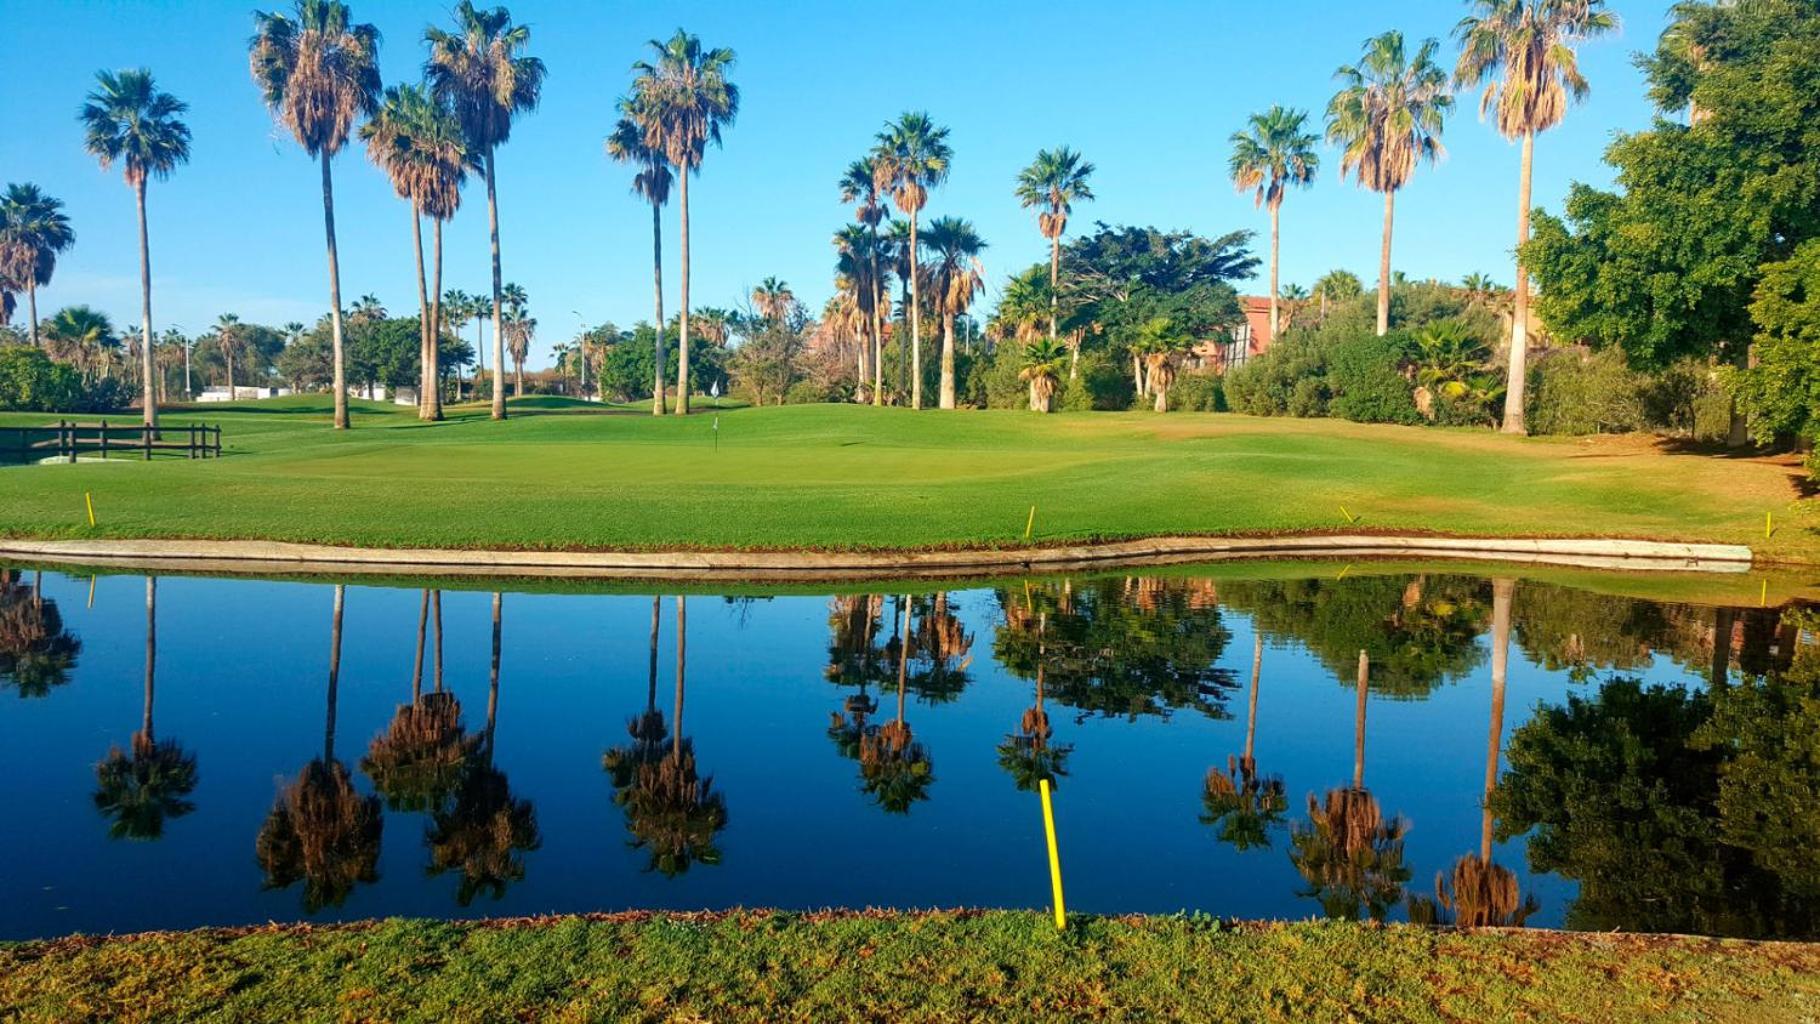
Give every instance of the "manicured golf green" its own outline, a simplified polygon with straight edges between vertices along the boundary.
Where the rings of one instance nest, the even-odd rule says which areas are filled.
[[[443,423],[421,424],[410,409],[356,402],[355,430],[330,430],[324,397],[177,409],[165,421],[220,423],[227,453],[221,460],[119,460],[0,468],[0,534],[40,537],[258,538],[358,545],[582,549],[745,548],[913,548],[1018,545],[1035,506],[1034,541],[1044,543],[1175,533],[1422,531],[1463,535],[1606,536],[1748,544],[1769,558],[1820,563],[1814,503],[1798,497],[1796,461],[1674,454],[1647,438],[1515,439],[1480,431],[1359,425],[1329,420],[1264,419],[1223,414],[943,412],[840,406],[715,410],[701,403],[691,418],[665,417],[553,399],[525,399],[506,423],[490,422],[483,406],[461,406]],[[57,417],[10,415],[0,425],[53,422]],[[98,525],[88,526],[85,492],[92,495]]]
[[[1081,919],[1059,936],[1043,915],[1024,912],[810,917],[753,912],[711,917],[627,917],[477,924],[401,921],[323,930],[278,928],[239,933],[202,932],[0,946],[0,1012],[22,1022],[283,1021],[778,1021],[1048,1021],[1071,1020],[1428,1021],[1774,1022],[1806,1020],[1820,996],[1820,947],[1671,937],[1527,932],[1467,934],[1320,922],[1234,928],[1176,918]]]

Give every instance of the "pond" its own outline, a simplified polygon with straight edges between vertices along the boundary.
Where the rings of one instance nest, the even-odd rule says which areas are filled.
[[[1203,912],[1224,918],[1364,917],[1815,938],[1820,921],[1820,655],[1808,610],[1758,607],[1754,586],[1531,569],[1493,578],[1461,567],[1308,564],[1165,571],[814,593],[475,590],[470,583],[287,581],[0,570],[0,772],[12,818],[0,835],[0,938],[395,915],[458,917],[649,908],[1049,906],[1040,781],[1050,779],[1069,909],[1093,912]]]

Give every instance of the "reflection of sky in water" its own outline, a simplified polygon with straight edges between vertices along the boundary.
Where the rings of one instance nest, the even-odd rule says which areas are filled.
[[[455,908],[455,876],[425,877],[424,815],[386,812],[378,880],[317,920],[394,915],[511,914],[649,907],[1046,906],[1048,893],[1039,804],[998,766],[996,747],[1031,702],[1032,686],[993,662],[992,637],[1001,612],[991,590],[954,591],[950,604],[974,635],[971,683],[958,700],[934,707],[911,701],[909,720],[934,761],[931,795],[905,815],[886,815],[859,790],[857,763],[841,757],[825,732],[848,689],[827,682],[829,599],[790,596],[741,604],[690,598],[685,733],[727,804],[730,823],[718,839],[725,861],[671,878],[647,871],[599,763],[645,700],[651,597],[506,594],[496,761],[516,796],[533,802],[543,841],[503,899]],[[0,937],[290,920],[302,916],[298,890],[263,891],[253,841],[279,787],[322,750],[331,589],[320,585],[169,577],[159,581],[156,735],[181,742],[199,763],[194,813],[169,822],[158,842],[112,841],[92,802],[95,764],[140,725],[145,590],[141,577],[101,577],[86,609],[87,579],[45,574],[45,591],[84,646],[72,682],[37,700],[0,692],[0,768],[10,813],[0,840]],[[1222,622],[1232,635],[1219,662],[1238,678],[1223,721],[1182,709],[1167,719],[1087,719],[1051,700],[1054,743],[1075,745],[1055,799],[1070,909],[1101,912],[1198,910],[1238,918],[1318,914],[1290,860],[1287,828],[1274,832],[1272,848],[1235,852],[1198,821],[1204,772],[1242,749],[1253,630],[1247,616],[1227,609]],[[1366,783],[1385,809],[1412,822],[1405,849],[1413,892],[1429,894],[1435,873],[1477,847],[1489,699],[1489,658],[1463,679],[1422,699],[1369,702]],[[1298,647],[1266,647],[1256,745],[1259,771],[1285,777],[1291,820],[1305,816],[1307,796],[1351,780],[1354,692]],[[349,586],[335,750],[369,792],[357,763],[408,693],[420,592]],[[474,731],[485,723],[490,595],[452,591],[442,594],[448,681]],[[1504,723],[1506,739],[1543,702],[1586,687],[1527,662],[1514,641]],[[1534,924],[1559,925],[1573,883],[1528,876],[1520,838],[1496,854],[1542,903]],[[668,720],[674,684],[674,602],[664,599],[658,701]],[[1678,682],[1687,673],[1659,655],[1645,679]],[[890,718],[895,694],[883,687],[875,723]]]

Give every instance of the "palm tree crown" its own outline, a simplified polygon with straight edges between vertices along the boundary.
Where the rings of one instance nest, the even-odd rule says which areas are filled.
[[[1335,73],[1343,86],[1328,105],[1326,138],[1342,148],[1341,174],[1354,176],[1361,185],[1378,192],[1395,191],[1407,184],[1420,160],[1434,161],[1444,154],[1440,139],[1445,117],[1452,107],[1447,75],[1433,60],[1439,43],[1432,39],[1424,40],[1413,55],[1408,54],[1402,32],[1389,31],[1367,41],[1359,64],[1342,66]]]
[[[468,162],[467,148],[452,113],[438,103],[427,87],[406,84],[388,88],[372,119],[360,127],[358,135],[366,143],[370,159],[386,173],[400,197],[416,202],[425,214],[445,220],[458,209]]]
[[[843,173],[838,183],[842,203],[855,203],[855,217],[857,222],[871,229],[876,229],[888,213],[887,201],[879,186],[875,158],[868,156],[851,162]]]
[[[47,195],[33,183],[8,184],[5,194],[0,194],[0,276],[22,288],[48,284],[54,271],[57,256],[74,244],[75,236],[60,200]]]
[[[297,0],[294,18],[278,12],[255,12],[255,33],[249,44],[250,71],[275,119],[291,132],[310,156],[333,155],[344,145],[357,119],[377,111],[381,89],[377,60],[379,33],[371,24],[352,24],[348,6],[335,0]]]
[[[1569,99],[1584,99],[1590,87],[1579,71],[1572,43],[1616,29],[1617,17],[1605,9],[1603,0],[1471,0],[1471,13],[1454,28],[1462,47],[1454,81],[1463,88],[1485,83],[1480,106],[1481,117],[1494,110],[1499,131],[1509,139],[1549,129],[1563,119]]]
[[[641,126],[637,108],[631,97],[625,97],[618,102],[623,115],[605,141],[605,149],[611,159],[637,168],[631,191],[656,208],[667,204],[673,180],[673,173],[663,152],[647,143],[646,129]]]
[[[1320,160],[1315,150],[1320,139],[1305,130],[1306,112],[1274,105],[1266,112],[1251,115],[1246,129],[1231,136],[1233,150],[1228,166],[1234,183],[1240,192],[1255,190],[1255,204],[1274,207],[1280,204],[1289,186],[1305,187],[1313,183]]]
[[[191,132],[178,116],[188,110],[187,104],[158,89],[150,72],[141,68],[116,72],[97,72],[97,88],[90,93],[78,117],[86,128],[85,147],[107,171],[117,162],[123,165],[126,183],[136,188],[150,178],[165,180],[179,164],[188,163]]]
[[[949,129],[935,125],[926,112],[906,112],[879,133],[872,159],[877,189],[890,195],[897,208],[913,218],[926,203],[928,189],[943,184],[949,173],[953,153],[948,141]]]
[[[649,40],[653,59],[635,63],[633,107],[643,115],[637,118],[646,128],[646,144],[662,153],[671,164],[687,173],[698,169],[708,143],[721,144],[721,130],[737,118],[740,90],[726,77],[736,58],[732,49],[704,47],[700,38],[679,28],[668,41]]]
[[[504,6],[481,11],[469,0],[464,0],[454,9],[455,32],[430,26],[424,35],[431,51],[424,71],[434,93],[450,105],[472,148],[482,154],[508,141],[514,115],[536,109],[546,69],[541,59],[522,54],[529,41],[529,26],[513,24],[510,12]]]
[[[1093,164],[1084,160],[1080,153],[1064,146],[1056,149],[1039,151],[1032,163],[1019,173],[1015,193],[1023,208],[1038,208],[1039,230],[1045,239],[1058,239],[1063,233],[1074,202],[1094,200],[1089,180],[1095,169]]]

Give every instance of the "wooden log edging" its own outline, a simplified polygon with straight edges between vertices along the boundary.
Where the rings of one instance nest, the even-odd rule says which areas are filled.
[[[1745,546],[1595,538],[1469,538],[1430,536],[1302,535],[1267,537],[1170,536],[1088,544],[997,549],[867,551],[563,551],[367,548],[256,540],[0,539],[0,557],[49,563],[251,574],[293,573],[726,580],[856,580],[892,576],[982,576],[1271,558],[1376,559],[1431,558],[1633,570],[1743,572],[1751,568],[1753,553]]]

